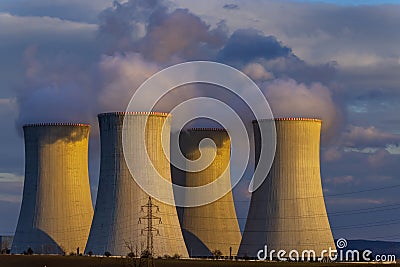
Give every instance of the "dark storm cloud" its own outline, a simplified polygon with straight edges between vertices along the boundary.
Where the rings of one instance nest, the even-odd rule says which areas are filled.
[[[278,77],[289,77],[294,79],[300,82],[309,83],[316,82],[320,82],[328,84],[335,80],[337,76],[337,64],[334,62],[330,62],[322,64],[311,64],[307,63],[303,60],[294,55],[292,55],[285,57],[281,57],[271,60],[261,60],[265,67],[270,70]]]
[[[239,29],[234,32],[221,50],[217,56],[217,60],[239,67],[252,62],[256,62],[264,66],[267,70],[272,72],[276,78],[291,78],[297,81],[309,84],[315,82],[329,83],[337,76],[337,64],[334,62],[329,62],[322,64],[309,64],[295,55],[291,48],[285,45],[274,36],[268,36],[253,29]]]
[[[239,6],[236,4],[226,4],[222,7],[225,9],[230,10],[235,10],[239,9]]]
[[[253,29],[239,29],[232,34],[222,50],[219,53],[217,57],[222,62],[234,63],[239,62],[250,62],[257,59],[264,59],[269,60],[292,55],[292,50],[281,43],[273,36],[266,36],[260,32]]]

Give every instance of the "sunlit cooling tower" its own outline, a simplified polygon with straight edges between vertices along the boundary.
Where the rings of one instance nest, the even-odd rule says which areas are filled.
[[[321,182],[320,171],[320,139],[321,121],[316,119],[307,119],[299,118],[295,119],[283,118],[275,120],[277,142],[275,158],[269,174],[263,183],[252,195],[248,216],[239,251],[239,256],[256,256],[258,250],[262,250],[266,244],[269,251],[273,250],[278,251],[282,249],[288,252],[295,249],[301,253],[304,250],[314,250],[318,258],[323,250],[335,249],[334,243],[326,211]],[[260,135],[260,129],[266,129],[272,120],[262,120],[254,123],[256,159],[257,164],[265,164],[257,161],[260,157],[260,146],[262,142]]]
[[[236,255],[238,250],[241,238],[241,234],[238,223],[233,199],[232,192],[228,193],[218,200],[203,206],[183,208],[182,227],[188,251],[191,256],[210,256],[213,251],[217,250],[221,251],[224,256]],[[230,173],[230,138],[227,132],[222,129],[202,128],[190,129],[182,135],[181,142],[182,149],[186,158],[191,161],[199,159],[201,155],[202,160],[212,162],[209,166],[203,170],[195,172],[186,171],[185,175],[185,185],[189,187],[195,187],[205,185],[211,183],[217,179],[221,179],[224,181],[219,185],[229,190],[231,188]],[[201,151],[199,150],[200,142],[208,138],[212,140],[215,145],[204,145],[200,147]],[[203,197],[208,198],[205,194]]]
[[[24,126],[25,150],[25,177],[22,204],[17,227],[12,247],[12,253],[21,253],[31,248],[34,253],[48,254],[77,252],[78,247],[81,253],[85,248],[91,224],[93,213],[88,174],[88,146],[89,126],[80,124],[34,124]]]
[[[166,180],[171,181],[170,161],[165,157],[161,141],[167,142],[165,153],[169,153],[171,115],[163,113],[121,113],[99,114],[99,120],[101,143],[101,161],[99,185],[94,217],[87,246],[85,252],[102,255],[106,252],[116,255],[126,256],[129,252],[139,256],[147,247],[148,232],[146,230],[149,215],[146,208],[141,208],[148,203],[149,197],[137,184],[128,168],[123,152],[131,158],[135,173],[140,173],[146,176],[146,181],[154,188],[167,191],[173,202],[172,185],[168,189],[160,187],[149,166],[144,163],[144,158],[148,155],[156,169]],[[154,229],[153,236],[154,243],[153,256],[173,255],[177,254],[183,257],[188,257],[175,207],[160,202],[153,198],[152,203],[158,206],[158,210],[153,208]],[[145,139],[147,151],[143,151],[140,145]],[[123,130],[127,142],[124,150],[123,146]],[[161,223],[158,219],[154,217],[160,217]]]

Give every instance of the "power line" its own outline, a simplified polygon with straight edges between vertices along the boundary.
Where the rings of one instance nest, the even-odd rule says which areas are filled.
[[[382,187],[366,189],[357,191],[353,191],[349,192],[334,194],[327,194],[324,196],[329,197],[334,197],[338,196],[354,194],[361,193],[369,192],[373,191],[377,191],[382,190],[391,189],[395,188],[400,187],[400,184],[396,185],[394,185]]]
[[[383,226],[397,224],[399,224],[400,220],[400,219],[393,219],[389,220],[386,220],[380,221],[364,224],[355,224],[342,226],[336,227],[332,227],[332,229],[337,230],[343,230],[357,228],[365,228]]]

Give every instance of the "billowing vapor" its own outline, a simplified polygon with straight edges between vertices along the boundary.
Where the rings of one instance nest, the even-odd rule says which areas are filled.
[[[49,59],[38,56],[37,49],[33,47],[28,48],[26,54],[26,70],[25,85],[19,92],[18,102],[20,110],[18,126],[24,123],[52,121],[83,122],[94,123],[98,112],[124,111],[133,93],[145,80],[158,71],[173,64],[190,60],[214,60],[230,64],[240,69],[255,81],[263,91],[269,101],[275,116],[282,117],[302,116],[307,117],[317,117],[324,120],[323,128],[326,136],[339,121],[339,112],[334,102],[329,88],[321,83],[301,83],[289,78],[294,68],[288,68],[286,74],[284,66],[277,69],[273,62],[282,59],[296,60],[296,65],[307,67],[306,63],[299,61],[290,48],[285,46],[273,36],[265,36],[258,31],[250,29],[236,31],[229,37],[228,26],[222,21],[214,28],[186,9],[172,9],[168,2],[160,0],[130,0],[123,3],[115,2],[113,6],[103,11],[99,16],[99,25],[96,39],[101,48],[97,56],[84,62],[77,56],[61,54]],[[195,96],[207,95],[210,90],[207,86],[194,86],[171,97],[165,97],[167,103],[158,106],[159,110],[167,112],[183,100]],[[224,91],[213,89],[213,95],[232,106],[236,106],[238,100],[226,95]],[[247,120],[253,119],[248,115]]]
[[[124,55],[119,54],[112,56],[103,55],[99,63],[99,77],[101,77],[100,85],[100,89],[98,97],[98,107],[100,112],[109,111],[116,111],[125,110],[135,90],[148,78],[161,69],[155,64],[144,60],[140,54],[134,53],[128,53]]]
[[[309,86],[299,83],[291,79],[277,79],[266,84],[263,90],[270,104],[275,117],[308,117],[321,119],[323,120],[322,129],[325,138],[329,138],[332,131],[334,131],[340,122],[340,112],[333,101],[331,91],[325,86],[319,83],[314,83]]]
[[[25,74],[24,87],[18,88],[17,103],[19,107],[19,114],[17,122],[18,131],[21,132],[21,128],[22,124],[30,123],[53,122],[80,122],[91,123],[94,121],[93,114],[93,109],[95,105],[93,98],[95,94],[91,85],[91,79],[88,69],[76,68],[74,63],[65,55],[59,55],[53,58],[42,60],[38,60],[38,49],[34,46],[30,46],[25,51],[25,63],[26,69]]]

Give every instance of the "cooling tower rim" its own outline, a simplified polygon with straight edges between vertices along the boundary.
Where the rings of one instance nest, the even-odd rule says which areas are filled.
[[[33,123],[31,124],[27,124],[23,125],[23,128],[28,127],[46,127],[50,126],[54,127],[65,126],[84,127],[90,127],[90,125],[89,124],[77,123]]]
[[[271,120],[278,121],[306,121],[317,122],[322,123],[322,120],[317,118],[312,118],[298,117],[294,117],[292,118],[281,118],[267,119],[253,120],[252,123],[256,123],[264,121],[273,121]]]
[[[163,112],[105,112],[107,113],[102,113],[98,114],[98,117],[109,116],[115,115],[118,116],[134,115],[137,116],[154,116],[167,117],[172,116],[172,114]]]
[[[208,131],[223,132],[227,132],[227,130],[223,128],[191,128],[187,130],[190,131]]]

